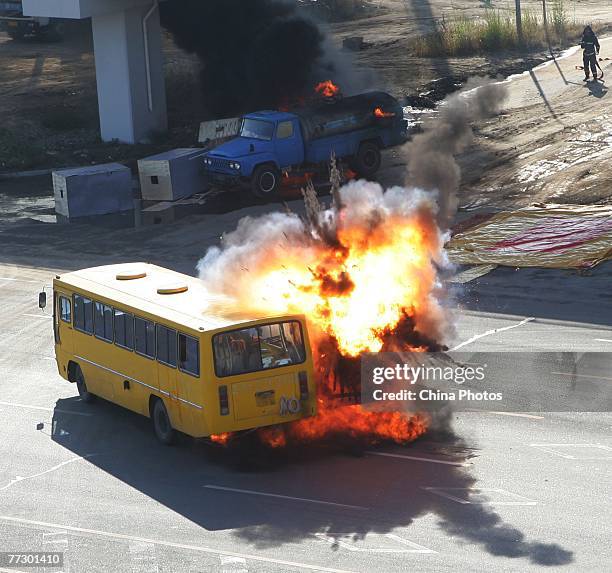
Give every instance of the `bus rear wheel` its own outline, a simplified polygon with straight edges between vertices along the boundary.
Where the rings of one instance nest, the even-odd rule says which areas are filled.
[[[156,399],[153,405],[152,412],[152,417],[155,434],[160,442],[166,445],[171,445],[175,440],[175,431],[172,427],[165,405],[161,399]]]
[[[75,373],[75,379],[77,390],[82,401],[86,403],[92,403],[95,399],[95,395],[89,392],[86,385],[85,379],[80,367],[77,365]]]

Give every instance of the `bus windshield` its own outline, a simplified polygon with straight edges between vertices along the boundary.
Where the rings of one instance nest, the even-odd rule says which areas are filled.
[[[306,356],[301,326],[297,320],[279,323],[269,324],[221,333],[213,336],[213,343],[215,370],[217,376],[222,377],[298,364],[304,362]]]
[[[266,121],[247,118],[243,118],[240,133],[241,137],[271,141],[274,131],[274,124]]]

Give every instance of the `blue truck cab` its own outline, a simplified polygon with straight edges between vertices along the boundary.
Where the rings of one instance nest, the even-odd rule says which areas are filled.
[[[262,111],[246,114],[242,119],[238,136],[222,144],[205,154],[203,158],[206,175],[211,183],[223,186],[230,186],[241,183],[248,184],[255,195],[262,197],[274,195],[278,192],[283,174],[315,171],[328,166],[332,152],[337,158],[347,161],[349,165],[359,176],[370,177],[378,170],[381,161],[380,150],[406,141],[407,122],[403,118],[401,107],[395,98],[382,92],[372,92],[286,112],[282,111]]]

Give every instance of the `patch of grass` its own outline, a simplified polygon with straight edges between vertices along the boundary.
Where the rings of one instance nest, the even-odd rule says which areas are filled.
[[[524,11],[521,18],[523,39],[521,43],[517,34],[516,21],[512,13],[498,10],[486,9],[482,18],[470,18],[462,16],[449,20],[444,17],[435,23],[433,31],[414,41],[412,48],[417,57],[461,56],[515,49],[540,49],[548,47],[548,43],[556,47],[566,46],[571,38],[578,37],[584,25],[575,22],[569,23],[564,6],[564,0],[553,0],[547,28],[545,27],[542,18],[532,11]]]
[[[80,110],[68,107],[54,107],[45,111],[41,118],[41,123],[43,127],[56,131],[68,131],[78,129],[90,128],[95,126],[95,119],[94,121]]]
[[[44,150],[38,145],[18,139],[14,133],[4,128],[0,128],[0,170],[4,171],[21,170],[31,168],[41,163],[44,159]]]

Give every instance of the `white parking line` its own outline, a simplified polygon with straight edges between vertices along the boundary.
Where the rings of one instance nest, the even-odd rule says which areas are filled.
[[[88,455],[75,457],[60,463],[42,472],[23,477],[22,476],[18,476],[3,487],[0,487],[0,491],[4,491],[6,490],[15,484],[27,480],[42,476],[57,470],[67,465],[93,456],[97,454],[86,454]]]
[[[612,459],[612,448],[604,445],[596,444],[570,444],[566,443],[562,444],[545,444],[529,444],[530,447],[533,447],[560,457],[571,460],[603,460]],[[577,455],[569,455],[556,450],[555,448],[561,449],[566,448],[584,449],[595,449],[600,455],[593,456],[586,455],[575,456]],[[603,455],[609,453],[608,455]]]
[[[30,280],[11,277],[0,277],[0,280],[6,281],[17,282],[23,282],[37,284],[42,284],[40,283],[45,281],[42,279],[39,281]]]
[[[24,316],[36,318],[40,318],[51,319],[53,318],[52,315],[43,314],[23,313],[22,315]]]
[[[544,419],[544,417],[535,415],[515,412],[488,411],[488,413],[492,414],[510,416],[516,417],[520,417],[532,419]]]
[[[593,379],[601,380],[612,381],[612,378],[608,377],[583,374],[572,373],[564,372],[551,372],[551,374],[567,376],[572,377],[579,377]]]
[[[421,487],[425,490],[440,496],[465,505],[493,505],[516,506],[530,506],[537,505],[537,502],[523,496],[498,488],[474,488],[470,487],[466,488],[452,487]],[[472,493],[476,494],[480,492],[491,492],[512,498],[512,501],[497,500],[486,500],[480,501],[474,500],[470,500],[469,497]],[[462,492],[468,492],[468,499],[454,495],[448,492]]]
[[[276,559],[262,556],[215,549],[207,547],[176,543],[160,540],[156,540],[129,535],[65,525],[0,515],[0,520],[7,522],[17,523],[49,528],[62,529],[69,531],[114,539],[120,539],[130,541],[140,541],[146,543],[152,543],[156,545],[217,555],[223,555],[243,558],[261,562],[270,563],[314,571],[321,571],[327,573],[356,573],[351,571],[297,562]],[[10,573],[14,573],[11,569]]]
[[[612,339],[603,339],[597,338],[593,340],[596,340],[594,341],[605,342],[612,343]]]
[[[458,462],[436,459],[413,456],[408,455],[387,453],[381,452],[367,451],[366,453],[369,455],[374,455],[386,457],[398,458],[440,464],[464,467],[474,465],[469,462]]]
[[[53,412],[64,414],[69,414],[81,416],[93,416],[94,414],[90,413],[69,411],[65,410],[46,407],[16,403],[12,403],[8,402],[0,401],[0,406],[5,406],[22,408]]]
[[[203,486],[204,488],[225,491],[247,494],[269,497],[299,501],[313,503],[317,504],[334,506],[352,509],[363,510],[368,510],[369,508],[361,506],[350,505],[333,502],[311,499],[307,498],[295,497],[278,494],[262,492],[257,491],[226,487],[207,484]]]
[[[339,546],[351,552],[384,553],[387,554],[408,553],[435,554],[437,552],[414,542],[391,533],[384,534],[384,537],[395,541],[404,546],[410,547],[408,549],[404,548],[374,547],[360,547],[354,544],[341,539],[342,535],[336,533],[329,532],[325,533],[315,533],[315,537],[330,544]],[[371,538],[370,534],[367,538]]]
[[[455,351],[481,338],[512,329],[523,325],[535,319],[534,317],[528,317],[518,323],[509,326],[496,329],[492,329],[485,332],[481,334],[476,335],[465,341],[450,349],[450,351]]]

